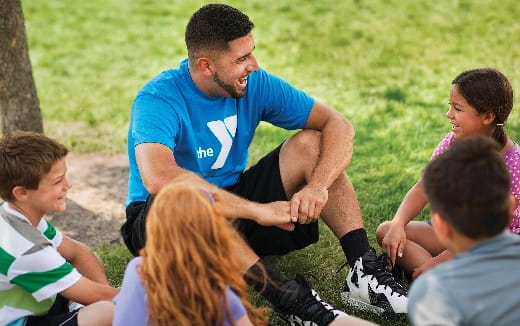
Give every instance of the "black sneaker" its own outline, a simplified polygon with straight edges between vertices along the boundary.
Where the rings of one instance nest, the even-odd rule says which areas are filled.
[[[388,263],[384,256],[376,257],[375,250],[371,247],[364,255],[357,260],[353,268],[350,269],[346,280],[343,292],[341,295],[344,301],[348,304],[362,310],[367,310],[392,319],[405,319],[407,312],[407,306],[408,300],[406,290],[398,283],[394,279],[392,275],[388,270]]]
[[[392,266],[391,267],[391,263],[389,263],[391,273],[394,278],[398,283],[402,285],[402,287],[406,289],[409,288],[413,280],[411,274],[410,274],[403,270],[400,266],[396,264]],[[390,259],[386,256],[387,255],[383,253],[382,255],[386,255],[385,256],[386,259]]]
[[[325,326],[329,324],[338,317],[347,316],[346,313],[336,309],[321,299],[317,293],[313,290],[303,276],[298,274],[294,280],[287,281],[282,285],[283,293],[280,299],[280,304],[275,307],[275,311],[290,325],[307,326]]]

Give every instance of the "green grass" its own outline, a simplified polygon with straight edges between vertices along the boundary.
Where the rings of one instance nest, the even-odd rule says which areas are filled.
[[[353,160],[347,171],[356,189],[369,237],[373,242],[375,229],[379,223],[392,217],[405,193],[418,178],[433,149],[450,127],[445,117],[451,80],[463,70],[484,66],[495,67],[506,74],[517,91],[520,84],[520,66],[517,61],[520,50],[520,7],[515,0],[494,1],[488,0],[431,1],[399,0],[332,1],[251,0],[247,1],[222,1],[242,9],[255,23],[256,56],[263,67],[340,111],[355,125],[356,137]],[[129,111],[134,95],[143,84],[162,70],[174,67],[186,56],[183,41],[184,26],[191,15],[204,1],[140,0],[129,1],[117,0],[66,1],[58,0],[23,0],[23,6],[33,70],[47,134],[60,140],[77,152],[124,153]],[[346,272],[335,273],[345,259],[333,236],[324,226],[319,244],[283,257],[269,258],[273,268],[289,278],[296,272],[313,273],[312,283],[324,298],[345,309],[337,296]],[[263,123],[259,128],[250,151],[253,162],[291,134]],[[110,278],[114,285],[119,285],[124,267],[130,257],[124,248],[117,246],[104,246],[97,249],[105,260]],[[519,137],[518,113],[515,108],[505,128],[515,140]],[[371,315],[360,315],[381,324],[392,325]],[[255,302],[262,304],[262,300],[255,297]]]

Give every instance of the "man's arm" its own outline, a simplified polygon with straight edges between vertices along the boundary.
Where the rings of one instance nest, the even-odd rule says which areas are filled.
[[[221,199],[221,206],[224,214],[229,218],[249,218],[262,225],[275,225],[284,229],[289,230],[295,229],[291,219],[289,212],[290,207],[288,202],[279,201],[265,204],[260,204],[247,200],[215,186],[206,181],[191,171],[182,168],[177,165],[172,152],[167,146],[156,143],[144,143],[135,146],[136,159],[140,174],[146,189],[154,196],[166,185],[174,179],[181,176],[190,182],[201,186],[218,194]]]
[[[343,116],[335,110],[317,101],[313,105],[311,112],[304,129],[313,129],[321,132],[321,136],[320,157],[308,183],[309,187],[320,186],[328,189],[340,174],[344,172],[351,160],[353,151],[353,145],[355,133],[352,124]]]
[[[318,160],[306,185],[292,196],[291,201],[291,216],[299,217],[299,210],[307,211],[310,206],[313,212],[309,220],[304,213],[305,218],[299,223],[307,223],[318,218],[328,199],[328,190],[337,178],[343,173],[350,162],[352,157],[354,136],[355,134],[354,129],[350,122],[338,112],[331,108],[317,101],[313,105],[310,115],[304,128],[320,131],[320,151]]]

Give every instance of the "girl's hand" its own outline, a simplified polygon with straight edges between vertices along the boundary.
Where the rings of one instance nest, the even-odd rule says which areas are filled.
[[[382,248],[384,252],[388,255],[393,265],[395,265],[396,259],[398,257],[402,257],[403,255],[404,249],[406,245],[407,238],[406,237],[406,233],[404,229],[401,225],[392,224],[389,229],[389,230],[383,239],[382,244]]]
[[[255,220],[258,224],[266,226],[276,226],[287,231],[293,231],[295,227],[293,223],[297,222],[297,220],[291,218],[290,211],[290,202],[286,201],[276,201],[271,203],[259,204],[258,206],[259,208],[256,212],[256,216]]]

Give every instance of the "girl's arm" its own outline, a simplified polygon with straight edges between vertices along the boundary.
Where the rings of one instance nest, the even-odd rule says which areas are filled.
[[[401,258],[406,244],[406,240],[405,226],[413,219],[418,216],[427,203],[427,199],[424,191],[422,177],[408,192],[401,203],[394,217],[390,223],[389,229],[382,242],[382,249],[390,258],[393,264],[397,256]]]

